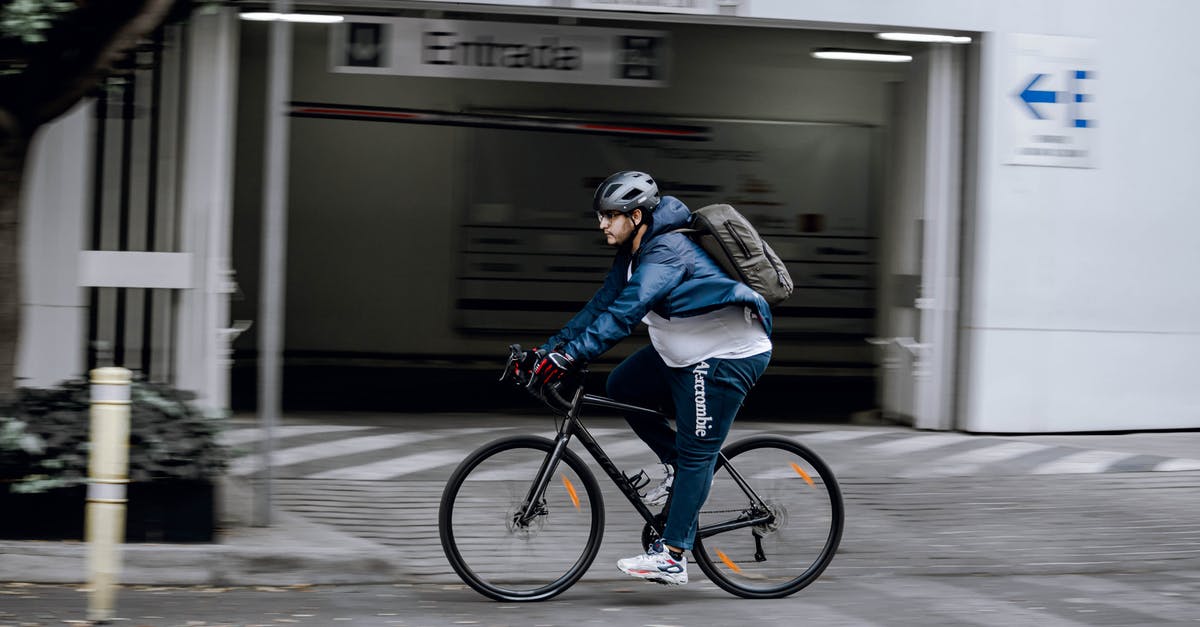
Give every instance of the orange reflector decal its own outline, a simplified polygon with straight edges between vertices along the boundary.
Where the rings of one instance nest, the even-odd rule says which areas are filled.
[[[811,486],[815,486],[815,484],[811,477],[796,463],[792,462],[791,465],[792,469],[798,474]]]
[[[573,485],[564,473],[561,477],[563,483],[567,490],[576,509],[580,509],[580,502],[576,491]]]
[[[719,550],[715,550],[715,552],[721,561],[729,568],[736,573],[741,573],[741,570],[726,554]]]

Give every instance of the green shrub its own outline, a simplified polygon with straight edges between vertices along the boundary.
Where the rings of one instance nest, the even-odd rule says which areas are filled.
[[[0,485],[6,484],[12,492],[39,492],[86,482],[90,425],[89,384],[83,380],[71,380],[49,389],[24,388],[17,391],[15,402],[0,408]],[[131,388],[131,415],[129,453],[129,479],[134,482],[173,480],[212,480],[222,475],[228,465],[229,451],[216,440],[225,417],[201,412],[192,402],[194,395],[157,384],[134,381]]]

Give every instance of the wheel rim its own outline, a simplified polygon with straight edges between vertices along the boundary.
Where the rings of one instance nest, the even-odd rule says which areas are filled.
[[[575,581],[589,565],[595,553],[594,542],[602,519],[589,483],[595,482],[583,477],[564,460],[555,471],[537,513],[522,525],[516,521],[533,477],[548,451],[519,446],[496,450],[478,460],[462,480],[449,503],[444,503],[443,543],[452,564],[463,579],[481,592],[495,598],[514,600],[534,600],[553,596]]]

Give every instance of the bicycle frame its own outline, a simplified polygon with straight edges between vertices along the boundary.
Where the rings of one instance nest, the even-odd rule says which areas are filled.
[[[627,476],[620,470],[582,423],[580,415],[583,406],[602,407],[628,413],[667,418],[662,412],[620,402],[606,397],[583,393],[583,385],[578,386],[555,439],[555,446],[541,466],[515,520],[520,525],[528,524],[539,513],[543,495],[560,460],[572,437],[576,438],[614,483],[641,517],[661,536],[666,521],[657,516],[642,502],[642,498]],[[762,499],[722,453],[718,453],[724,467],[750,500],[750,505],[738,518],[698,528],[695,536],[702,539],[716,534],[743,528],[770,524],[774,517]]]

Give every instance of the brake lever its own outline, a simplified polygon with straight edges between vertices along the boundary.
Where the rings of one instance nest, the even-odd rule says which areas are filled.
[[[513,344],[509,346],[510,354],[498,382],[503,382],[512,378],[519,378],[514,366],[519,364],[524,354],[519,344]]]

